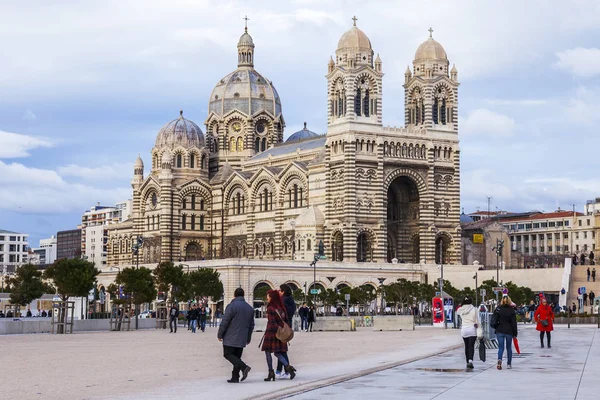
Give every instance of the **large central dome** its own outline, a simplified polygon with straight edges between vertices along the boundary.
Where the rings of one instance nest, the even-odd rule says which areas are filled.
[[[209,104],[209,114],[213,112],[222,117],[235,109],[249,116],[254,114],[259,111],[264,109],[276,117],[280,115],[282,111],[280,98],[274,86],[264,77],[251,67],[240,67],[220,80],[212,91]]]
[[[241,36],[238,42],[238,68],[220,80],[212,91],[209,101],[209,114],[214,113],[220,116],[226,115],[235,109],[250,117],[263,109],[275,117],[279,117],[282,111],[280,98],[276,90],[270,81],[257,72],[254,68],[254,42],[247,29]]]

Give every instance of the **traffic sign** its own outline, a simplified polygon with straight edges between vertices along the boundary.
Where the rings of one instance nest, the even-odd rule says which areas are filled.
[[[501,287],[494,287],[493,290],[494,293],[502,292],[507,288]]]
[[[348,301],[350,300],[350,294],[345,294],[345,300]]]
[[[311,295],[319,294],[320,292],[320,290],[318,289],[311,289],[310,292]]]
[[[482,297],[486,296],[486,289],[480,289],[480,294]]]

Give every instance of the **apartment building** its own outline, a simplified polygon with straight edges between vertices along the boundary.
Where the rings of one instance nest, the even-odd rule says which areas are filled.
[[[0,229],[0,272],[4,274],[8,273],[12,273],[20,266],[27,263],[29,247],[28,244],[28,234],[19,233]]]

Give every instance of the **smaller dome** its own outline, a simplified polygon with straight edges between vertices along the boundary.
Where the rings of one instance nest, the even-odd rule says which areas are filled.
[[[157,136],[155,146],[158,147],[166,146],[173,147],[176,145],[180,145],[187,148],[194,147],[203,148],[205,145],[204,134],[197,124],[190,120],[185,119],[182,115],[184,111],[180,111],[180,117],[168,123],[161,128]]]
[[[241,36],[238,42],[238,46],[254,46],[253,40],[250,34],[249,35],[247,31],[245,31]]]
[[[415,54],[415,61],[420,60],[442,60],[447,61],[447,55],[442,45],[430,36],[428,39],[419,46]]]
[[[143,162],[140,156],[139,154],[134,164],[134,168],[143,168],[144,166]]]
[[[307,227],[324,226],[325,218],[323,213],[317,206],[311,205],[296,218],[295,223],[295,227]]]
[[[367,49],[371,50],[372,48],[371,42],[365,33],[354,25],[352,28],[343,34],[338,43],[337,50],[348,49]]]
[[[298,131],[293,134],[285,141],[286,143],[297,142],[317,137],[321,136],[320,135],[307,129],[307,125],[305,121],[304,123],[304,127],[302,130]]]

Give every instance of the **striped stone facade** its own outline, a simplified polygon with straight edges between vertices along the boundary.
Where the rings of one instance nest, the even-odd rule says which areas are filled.
[[[189,133],[176,132],[155,147],[151,173],[145,179],[137,167],[133,182],[133,223],[112,226],[109,238],[108,266],[129,265],[135,261],[131,251],[131,243],[138,235],[145,238],[140,262],[150,264],[161,261],[179,262],[217,259],[248,260],[312,260],[322,245],[327,262],[345,264],[417,264],[440,262],[440,246],[444,263],[460,263],[460,154],[458,138],[458,86],[456,70],[448,71],[448,62],[441,46],[430,38],[415,54],[414,74],[409,70],[405,76],[405,128],[383,127],[382,122],[383,65],[378,55],[375,59],[370,40],[355,25],[339,41],[335,59],[329,62],[327,75],[328,127],[326,136],[310,136],[294,142],[283,142],[284,121],[277,93],[268,80],[253,72],[253,65],[243,65],[219,82],[211,97],[205,138],[191,138]],[[254,97],[272,108],[251,114],[225,108],[236,101],[246,101],[252,107]],[[228,87],[247,87],[246,92],[235,92],[227,102],[219,96],[229,96]],[[190,121],[184,120],[184,126],[196,126]],[[244,43],[252,40],[245,32]],[[261,148],[264,137],[268,146]]]

